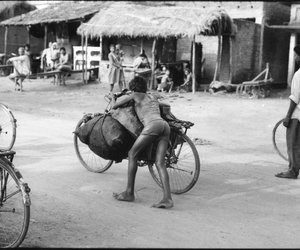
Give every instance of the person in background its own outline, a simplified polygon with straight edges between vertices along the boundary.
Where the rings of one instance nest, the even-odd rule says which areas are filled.
[[[166,65],[161,65],[161,69],[162,68],[160,71],[160,67],[156,67],[158,68],[155,70],[155,75],[157,90],[159,90],[160,92],[161,88],[161,80],[164,75],[165,75],[166,71],[167,70]]]
[[[184,83],[180,85],[178,89],[181,90],[188,91],[186,92],[191,92],[192,90],[192,74],[189,68],[186,68],[184,71],[185,76],[184,77]]]
[[[24,47],[20,47],[18,50],[19,56],[13,57],[8,59],[7,62],[7,63],[12,62],[14,67],[13,73],[8,76],[9,79],[15,83],[15,90],[23,91],[22,86],[22,82],[26,76],[28,76],[30,73],[30,60],[28,56],[28,55],[25,54],[25,50]],[[17,86],[19,86],[18,90],[17,87]],[[17,77],[18,79],[15,78]]]
[[[145,54],[145,50],[143,49],[142,51],[134,61],[133,66],[135,69],[142,68],[149,68],[150,70],[150,63],[149,63],[147,55]]]
[[[121,193],[113,193],[114,198],[120,201],[125,201],[129,202],[134,201],[135,198],[134,193],[135,179],[138,166],[137,163],[139,153],[146,149],[150,144],[156,141],[157,145],[155,163],[161,180],[163,192],[163,197],[161,201],[151,206],[158,208],[169,208],[173,207],[173,203],[171,195],[168,172],[167,172],[165,164],[165,157],[169,141],[170,131],[169,124],[161,118],[159,104],[158,100],[152,95],[147,93],[147,82],[141,77],[136,76],[129,82],[129,87],[132,93],[119,101],[112,100],[113,104],[112,108],[115,109],[133,100],[135,104],[135,110],[138,117],[144,127],[140,135],[138,136],[128,154],[128,172],[127,187],[125,191]]]
[[[60,51],[58,47],[58,45],[55,41],[52,45],[51,52],[52,70],[55,70],[56,69],[59,62],[60,55]]]
[[[110,87],[110,93],[112,93],[114,88],[115,83],[116,84],[119,84],[120,80],[120,74],[122,66],[120,63],[120,60],[119,62],[118,57],[115,51],[115,47],[112,43],[110,46],[110,53],[108,54],[109,64],[109,69],[108,80]]]
[[[159,86],[157,90],[160,91],[164,92],[168,92],[171,93],[173,86],[173,81],[171,77],[170,76],[170,70],[167,69],[164,76],[162,77],[160,86]]]
[[[25,52],[25,56],[26,54],[29,58],[30,62],[30,75],[32,71],[32,60],[33,62],[32,54],[30,50],[30,45],[29,44],[25,44],[24,48],[25,50],[24,54]]]
[[[49,48],[44,49],[41,55],[41,61],[40,68],[45,71],[51,70],[53,67],[53,61],[51,60],[52,54],[52,42],[49,42],[48,47]]]
[[[125,54],[123,50],[122,51],[122,47],[121,44],[116,44],[116,54],[121,66],[120,71],[120,76],[119,87],[120,91],[121,91],[126,88],[125,76],[124,74],[123,65],[122,65],[124,60],[124,56]]]
[[[300,68],[295,73],[292,79],[291,86],[291,94],[289,97],[290,103],[288,111],[284,120],[283,125],[287,128],[286,133],[286,139],[289,163],[287,171],[275,174],[276,177],[283,178],[295,179],[299,176],[300,162]],[[300,61],[300,45],[297,45],[294,49],[295,61],[298,62]]]
[[[65,85],[65,78],[69,73],[72,69],[71,60],[70,55],[67,53],[65,48],[63,47],[61,47],[60,50],[60,55],[58,64],[56,69],[60,71],[61,72],[58,76],[58,83],[62,83],[62,85]]]

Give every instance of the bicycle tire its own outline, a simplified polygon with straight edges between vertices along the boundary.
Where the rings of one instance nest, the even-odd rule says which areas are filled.
[[[89,149],[88,145],[85,144],[81,142],[76,134],[74,132],[74,145],[76,154],[78,158],[81,163],[88,171],[98,173],[102,173],[109,169],[113,163],[113,161],[111,160],[106,160],[97,155],[92,151]],[[85,123],[83,117],[78,123],[75,131],[81,126]]]
[[[280,156],[285,160],[288,161],[288,158],[282,153],[281,152],[278,147],[276,141],[276,132],[278,128],[284,120],[285,119],[282,119],[278,121],[275,125],[272,132],[272,139],[273,145],[276,151],[279,155]]]
[[[176,194],[182,194],[187,192],[192,189],[198,180],[200,172],[200,160],[198,152],[194,144],[190,138],[185,134],[180,134],[180,136],[182,136],[183,141],[181,144],[181,148],[183,145],[185,141],[192,151],[192,155],[194,163],[187,166],[188,167],[192,166],[194,168],[191,172],[190,170],[190,175],[193,175],[192,176],[191,180],[190,178],[187,184],[178,186],[179,182],[183,177],[183,173],[188,173],[189,170],[184,169],[176,168],[167,164],[166,165],[167,170],[169,175],[169,179],[171,191],[171,193]],[[153,164],[149,164],[148,167],[152,177],[157,184],[161,187],[162,187],[162,185],[157,169],[154,168]],[[178,160],[176,164],[177,166],[179,161],[180,163],[180,155],[177,156]],[[188,157],[184,157],[184,161],[188,159]]]
[[[16,124],[16,120],[13,114],[9,108],[4,104],[0,102],[0,150],[3,151],[7,151],[11,150],[14,145],[16,138],[16,129],[17,125]]]
[[[0,161],[0,248],[14,248],[19,246],[23,241],[28,231],[30,219],[30,201],[29,194],[25,190],[21,180],[20,181],[21,175],[17,170],[13,168],[12,163],[2,158]],[[3,194],[4,186],[3,179],[6,175],[7,179],[5,187],[10,190],[10,182],[14,182],[11,188],[15,187],[16,191],[12,192],[10,197],[3,201]],[[22,221],[21,226],[20,223],[12,224],[12,220],[18,220],[19,216]],[[14,231],[15,228],[19,228],[15,232]],[[7,215],[11,212],[12,216]],[[13,206],[13,209],[10,208]],[[2,214],[5,213],[5,216]],[[16,199],[12,199],[15,197]],[[23,208],[23,212],[21,211]]]

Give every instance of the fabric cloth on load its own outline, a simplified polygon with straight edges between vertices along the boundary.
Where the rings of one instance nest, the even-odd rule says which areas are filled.
[[[113,118],[114,118],[120,122],[134,137],[138,137],[143,129],[143,125],[138,118],[136,114],[134,106],[134,102],[133,101],[117,109],[110,111]]]
[[[75,133],[81,141],[88,145],[91,150],[96,154],[101,157],[108,160],[114,160],[118,162],[127,157],[128,153],[134,142],[134,138],[130,134],[117,120],[113,118],[109,115],[104,115],[99,117],[95,117],[79,128]],[[81,133],[82,128],[85,132],[85,136],[87,134],[86,131],[90,129],[88,139],[89,140],[81,140],[82,131]],[[83,127],[87,126],[87,128]]]

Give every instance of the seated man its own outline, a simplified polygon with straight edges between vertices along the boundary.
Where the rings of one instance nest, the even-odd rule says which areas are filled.
[[[188,92],[191,92],[192,90],[192,75],[189,69],[187,67],[184,72],[185,73],[184,82],[184,83],[179,86],[179,90],[184,90]]]
[[[167,91],[170,93],[171,92],[173,87],[173,82],[171,77],[170,79],[170,70],[166,70],[165,75],[162,77],[160,85],[159,85],[157,90],[160,91],[164,92]]]
[[[60,54],[59,61],[57,65],[56,69],[61,72],[58,76],[58,82],[59,84],[62,83],[62,85],[65,85],[65,78],[69,73],[72,69],[70,58],[70,56],[67,52],[66,54],[66,50],[63,46],[61,49],[60,47]]]
[[[18,50],[19,56],[13,57],[7,60],[8,64],[10,62],[12,62],[14,67],[13,73],[7,77],[15,83],[15,90],[23,91],[22,81],[30,74],[30,59],[28,55],[25,55],[25,51],[24,47],[20,47]],[[18,90],[17,87],[17,86],[19,86]]]

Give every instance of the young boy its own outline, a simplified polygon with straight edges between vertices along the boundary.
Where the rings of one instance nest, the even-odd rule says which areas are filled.
[[[182,89],[188,92],[192,91],[192,75],[189,69],[187,67],[184,71],[185,75],[184,79],[184,83],[179,86],[179,90],[183,90]]]
[[[162,78],[161,81],[160,88],[162,92],[168,91],[169,93],[171,92],[173,87],[173,82],[171,77],[170,79],[170,70],[166,70],[165,74]]]
[[[157,140],[156,165],[162,182],[163,194],[163,199],[158,203],[153,205],[153,207],[160,208],[169,208],[173,207],[173,203],[170,190],[169,178],[165,164],[165,157],[168,145],[170,132],[170,128],[167,122],[161,118],[158,100],[151,95],[147,94],[147,82],[141,77],[136,76],[129,84],[129,87],[132,93],[116,103],[113,100],[113,109],[116,109],[134,99],[135,110],[138,117],[144,127],[128,154],[128,158],[129,162],[128,167],[128,179],[126,191],[118,194],[114,193],[113,195],[117,200],[124,201],[134,201],[134,190],[135,178],[138,166],[137,165],[138,156],[140,152],[153,142]]]

